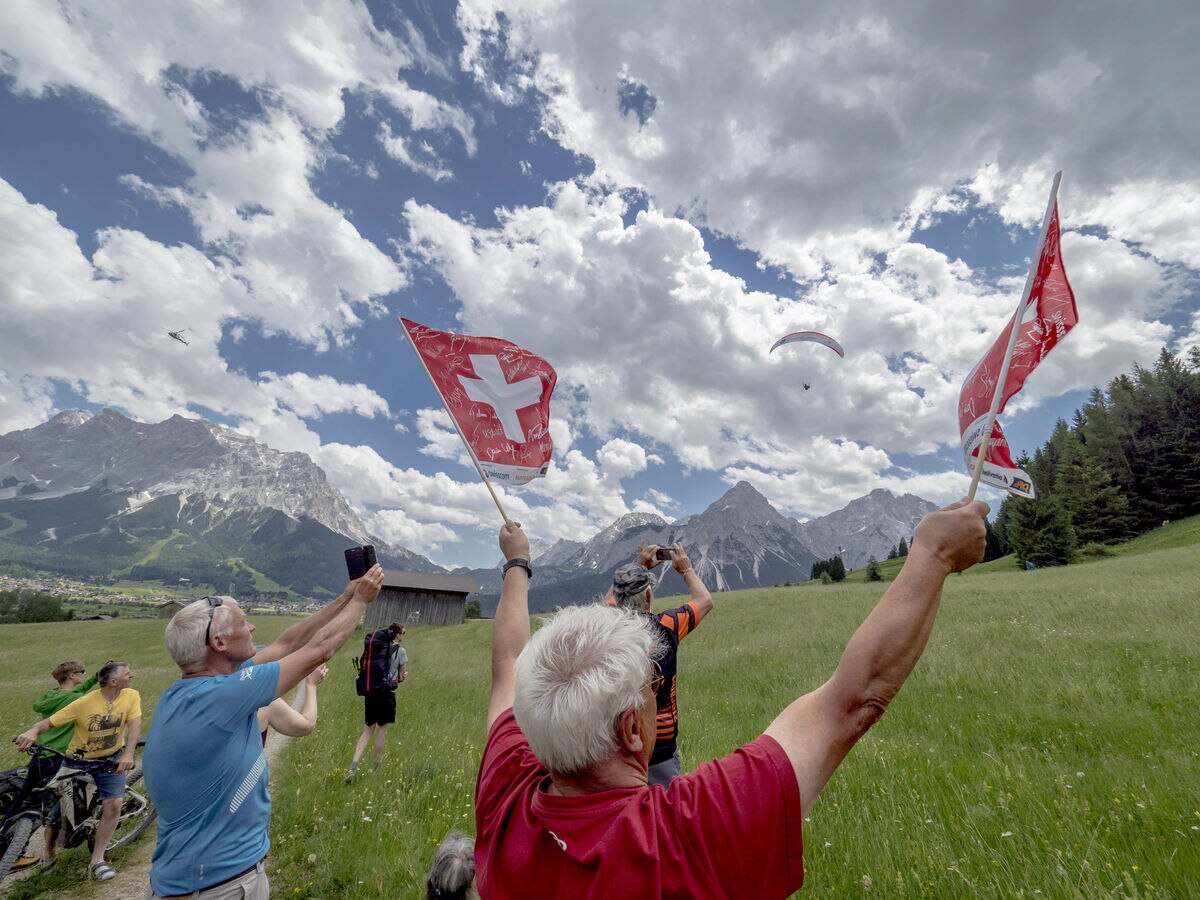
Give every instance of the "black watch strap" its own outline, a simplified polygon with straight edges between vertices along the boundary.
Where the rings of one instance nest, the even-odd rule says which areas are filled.
[[[502,568],[502,578],[512,568],[517,566],[522,567],[527,571],[529,577],[532,578],[532,568],[528,559],[521,558],[514,558],[507,561]]]

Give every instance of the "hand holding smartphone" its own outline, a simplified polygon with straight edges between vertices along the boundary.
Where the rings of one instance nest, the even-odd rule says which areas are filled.
[[[345,555],[348,573],[350,580],[356,580],[362,577],[372,567],[378,563],[374,546],[369,544],[345,550]]]

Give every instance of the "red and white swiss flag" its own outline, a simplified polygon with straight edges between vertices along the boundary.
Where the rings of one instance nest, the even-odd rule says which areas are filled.
[[[549,432],[549,402],[558,377],[553,367],[540,357],[508,341],[492,337],[476,337],[437,330],[401,317],[400,321],[468,447],[489,480],[516,486],[545,475],[554,449]]]
[[[1002,390],[998,414],[1003,411],[1008,400],[1020,391],[1029,375],[1078,321],[1075,299],[1064,268],[1061,253],[1058,208],[1055,199],[1028,299],[1021,311],[1017,341]],[[973,471],[983,436],[984,428],[1014,324],[1015,314],[991,347],[967,377],[960,392],[958,407],[961,443],[968,471]],[[1036,495],[1030,476],[1012,461],[1008,443],[997,419],[994,423],[981,478],[1016,495],[1032,498]]]

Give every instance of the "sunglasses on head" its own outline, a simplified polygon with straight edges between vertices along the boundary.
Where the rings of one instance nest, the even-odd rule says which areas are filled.
[[[209,644],[212,623],[216,609],[222,606],[227,598],[224,596],[207,596],[200,599],[207,601],[208,605],[207,613],[208,617],[208,624],[206,625],[205,640],[205,646]]]

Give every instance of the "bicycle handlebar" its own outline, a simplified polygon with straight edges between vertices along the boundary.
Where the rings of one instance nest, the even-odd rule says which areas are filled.
[[[26,753],[32,756],[44,755],[49,756],[56,756],[75,767],[86,768],[95,768],[106,767],[115,770],[117,760],[109,757],[94,759],[89,759],[76,755],[71,755],[40,743],[36,743],[29,748],[20,752]]]

